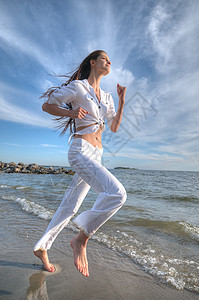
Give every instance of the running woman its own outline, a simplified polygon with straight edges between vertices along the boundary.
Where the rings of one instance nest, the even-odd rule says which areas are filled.
[[[73,250],[74,259],[74,263],[78,271],[85,276],[89,276],[87,256],[86,249],[89,238],[110,218],[120,209],[126,200],[127,196],[125,188],[114,175],[105,168],[101,163],[103,151],[101,136],[105,128],[105,119],[107,119],[108,126],[113,133],[117,132],[122,120],[123,111],[125,100],[126,87],[117,84],[117,91],[119,98],[118,108],[116,113],[113,99],[110,93],[103,91],[100,87],[100,82],[102,77],[108,75],[110,71],[111,62],[106,52],[102,50],[97,50],[87,56],[69,79],[61,87],[48,89],[41,97],[46,98],[42,108],[45,112],[58,117],[61,122],[70,119],[65,124],[64,133],[70,124],[71,133],[69,141],[73,138],[68,151],[68,160],[70,165],[75,172],[73,178],[68,187],[61,203],[44,234],[34,247],[34,254],[41,259],[45,270],[50,272],[54,272],[55,268],[49,261],[47,251],[51,248],[52,244],[59,233],[68,223],[72,217],[76,214],[79,208],[91,187],[95,190],[98,196],[91,210],[84,211],[73,220],[76,226],[80,229],[78,234],[71,241],[71,246]],[[73,132],[71,129],[73,124]]]

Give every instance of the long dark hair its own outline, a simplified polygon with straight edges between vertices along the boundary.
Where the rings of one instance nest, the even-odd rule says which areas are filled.
[[[81,80],[86,79],[89,77],[91,70],[90,59],[96,60],[97,59],[99,55],[106,52],[102,50],[96,50],[88,55],[82,62],[79,66],[79,67],[74,70],[72,76],[70,75],[57,75],[55,76],[70,78],[60,86],[66,86],[71,82],[74,80]],[[57,117],[52,119],[56,121],[60,124],[56,127],[59,129],[64,128],[61,133],[60,135],[64,134],[70,125],[70,134],[75,133],[76,131],[75,123],[75,119],[74,119],[67,117]],[[61,88],[59,87],[50,87],[46,92],[42,94],[40,98],[48,99],[53,92],[58,88]],[[72,106],[71,103],[64,103],[63,107],[68,110],[72,110]]]

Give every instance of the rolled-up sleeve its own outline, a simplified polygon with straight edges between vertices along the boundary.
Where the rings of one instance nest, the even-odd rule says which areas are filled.
[[[63,86],[53,91],[46,101],[44,102],[50,104],[55,104],[59,106],[60,106],[64,103],[69,103],[76,99],[76,86],[74,80],[67,85],[68,86]]]
[[[111,129],[112,122],[114,117],[115,117],[116,114],[115,109],[114,101],[111,95],[109,94],[108,98],[109,102],[108,100],[109,105],[108,106],[107,113],[106,118],[107,116],[107,123],[110,129]]]

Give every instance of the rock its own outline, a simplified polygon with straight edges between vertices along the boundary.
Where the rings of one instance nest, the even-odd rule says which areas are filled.
[[[29,167],[26,169],[34,173],[35,172],[35,168],[33,167]]]
[[[59,174],[61,173],[57,170],[55,170],[51,173],[54,174]]]
[[[40,174],[48,174],[48,172],[44,170],[40,170]]]
[[[71,170],[73,169],[69,169],[67,172],[68,175],[74,175],[75,173],[75,172]]]
[[[47,173],[48,170],[49,169],[43,166],[41,167],[40,168],[40,169],[46,171]]]
[[[34,167],[35,168],[39,168],[39,166],[35,163],[31,164],[28,164],[28,168]]]
[[[17,168],[21,170],[22,169],[25,167],[22,165],[16,165]]]
[[[24,163],[20,162],[19,162],[18,165],[22,165],[23,167]]]
[[[22,170],[20,168],[16,168],[15,167],[14,172],[18,173]]]
[[[15,166],[16,164],[14,162],[10,162],[9,165],[11,166]]]
[[[0,169],[3,169],[5,164],[2,162],[0,162]]]

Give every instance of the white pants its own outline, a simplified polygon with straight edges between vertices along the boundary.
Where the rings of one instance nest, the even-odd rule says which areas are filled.
[[[68,187],[61,203],[42,238],[37,243],[34,248],[34,250],[42,249],[45,250],[50,249],[53,242],[61,230],[67,225],[71,218],[78,210],[88,192],[91,187],[99,194],[91,210],[85,211],[76,217],[73,221],[79,229],[80,229],[90,238],[98,229],[101,226],[114,214],[119,210],[126,200],[127,197],[125,188],[111,172],[110,172],[101,164],[101,160],[103,152],[103,148],[96,147],[84,139],[80,138],[74,138],[68,152],[68,160],[72,168],[76,172]]]

